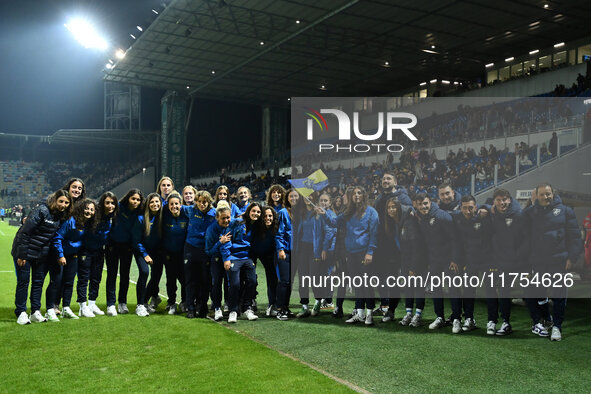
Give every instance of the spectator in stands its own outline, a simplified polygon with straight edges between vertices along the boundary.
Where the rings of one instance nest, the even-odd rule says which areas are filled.
[[[549,151],[553,158],[557,156],[558,148],[558,140],[557,133],[555,132],[553,132],[548,147],[549,145]]]

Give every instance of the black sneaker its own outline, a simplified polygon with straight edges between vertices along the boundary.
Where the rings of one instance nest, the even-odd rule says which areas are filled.
[[[191,310],[189,310],[186,315],[186,316],[188,319],[192,319],[196,317],[195,311]]]
[[[207,308],[203,309],[200,309],[198,316],[198,317],[203,318],[207,318],[208,314],[208,312],[209,312]]]
[[[332,317],[335,318],[341,318],[343,317],[343,313],[341,308],[335,307],[335,309],[332,313]]]
[[[285,321],[289,320],[289,316],[287,311],[279,311],[276,316],[278,320]]]

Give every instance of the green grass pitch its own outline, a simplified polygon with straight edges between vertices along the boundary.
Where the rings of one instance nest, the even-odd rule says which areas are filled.
[[[530,321],[525,307],[512,307],[513,334],[507,337],[489,337],[485,334],[486,308],[484,300],[477,300],[475,316],[480,329],[455,336],[448,327],[431,333],[426,326],[416,329],[377,322],[374,327],[350,326],[322,311],[319,317],[283,322],[262,317],[254,322],[239,320],[236,325],[218,324],[208,320],[165,315],[162,303],[157,314],[145,318],[129,315],[18,326],[14,313],[14,291],[16,282],[10,248],[15,228],[0,222],[0,351],[3,367],[0,371],[1,391],[51,391],[204,392],[342,392],[350,388],[311,368],[315,368],[364,390],[375,392],[589,392],[591,388],[589,361],[591,354],[591,301],[571,298],[568,302],[562,342],[554,343],[530,333]],[[259,266],[258,302],[262,311],[266,305],[265,275]],[[434,317],[432,304],[427,302],[423,319],[429,323]],[[99,306],[105,309],[104,277],[99,296]],[[134,311],[132,284],[129,291],[130,310]],[[292,309],[296,311],[299,298],[293,294]],[[402,304],[396,312],[397,319],[404,313]],[[349,300],[345,305],[346,312],[353,308]],[[137,278],[136,271],[132,271],[132,280]]]

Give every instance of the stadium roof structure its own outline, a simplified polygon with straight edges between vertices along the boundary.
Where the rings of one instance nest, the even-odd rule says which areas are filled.
[[[485,64],[527,54],[530,50],[551,48],[558,42],[573,41],[589,35],[588,23],[591,17],[591,3],[586,0],[558,0],[549,2],[533,0],[426,0],[422,1],[358,0],[172,0],[110,70],[106,68],[104,80],[186,92],[195,97],[253,102],[286,103],[288,97],[305,96],[384,96],[435,78],[455,81],[484,75]]]

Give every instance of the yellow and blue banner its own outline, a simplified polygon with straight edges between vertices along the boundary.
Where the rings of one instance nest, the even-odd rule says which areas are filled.
[[[327,177],[322,170],[317,170],[306,178],[294,179],[289,180],[290,183],[296,191],[306,198],[316,191],[319,191],[323,189],[328,186],[329,182]]]

